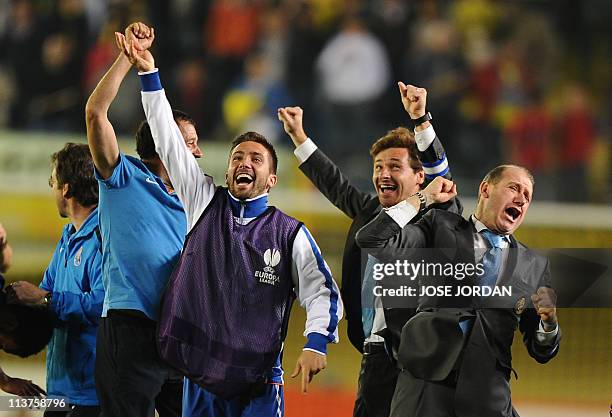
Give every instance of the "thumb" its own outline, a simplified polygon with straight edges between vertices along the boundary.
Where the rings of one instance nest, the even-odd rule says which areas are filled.
[[[279,116],[282,122],[287,121],[289,120],[289,114],[288,114],[286,109],[282,108],[280,109],[279,110]]]
[[[296,364],[295,368],[292,374],[291,373],[291,378],[294,378],[299,375],[301,368],[301,364],[300,366],[299,360]]]
[[[532,294],[531,297],[532,302],[534,305],[537,311],[539,308],[539,298],[536,294]]]
[[[398,84],[399,89],[400,93],[402,96],[406,96],[407,87],[406,86],[403,82],[399,81]]]

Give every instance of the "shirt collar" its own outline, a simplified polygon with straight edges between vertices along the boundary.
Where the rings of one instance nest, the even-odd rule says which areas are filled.
[[[93,232],[96,227],[97,227],[99,223],[98,218],[98,207],[96,207],[89,215],[85,220],[82,225],[80,229],[73,235],[78,236],[86,236]],[[74,225],[73,227],[72,223],[68,229],[69,233],[74,229]]]
[[[258,216],[262,214],[268,207],[268,193],[264,193],[260,195],[253,198],[244,200],[240,200],[233,196],[228,189],[229,200],[233,215],[239,218],[241,213],[241,208],[244,207],[243,218],[253,218]]]
[[[489,230],[487,226],[482,223],[481,221],[476,218],[474,214],[470,215],[470,219],[474,225],[477,233],[479,233],[483,231],[484,230]],[[502,235],[505,239],[505,241],[509,242],[509,235],[505,234]]]

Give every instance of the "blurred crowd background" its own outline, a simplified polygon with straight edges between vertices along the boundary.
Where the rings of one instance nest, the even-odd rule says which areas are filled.
[[[482,0],[115,0],[0,0],[0,128],[84,133],[84,101],[117,56],[113,33],[138,19],[156,28],[154,54],[172,105],[193,115],[203,140],[228,141],[239,132],[253,129],[282,144],[291,145],[275,115],[278,106],[299,105],[304,108],[306,132],[359,184],[368,186],[370,172],[369,145],[388,129],[408,123],[395,85],[398,80],[428,88],[428,109],[433,113],[435,129],[445,144],[454,175],[468,185],[461,190],[469,195],[485,171],[501,162],[516,162],[529,167],[536,175],[538,199],[605,203],[610,201],[610,139],[612,132],[612,25],[612,3],[608,0],[526,0],[504,1]],[[142,116],[136,76],[129,76],[109,116],[120,134],[131,135]]]
[[[199,164],[220,181],[226,168],[228,141],[245,130],[259,131],[278,144],[280,184],[271,195],[274,204],[306,223],[315,236],[336,279],[340,279],[341,255],[350,220],[330,205],[299,172],[290,141],[275,114],[278,106],[299,105],[305,109],[305,131],[358,185],[371,190],[369,146],[389,129],[409,123],[397,90],[397,80],[427,88],[434,127],[445,146],[455,179],[470,215],[478,182],[485,172],[501,162],[515,162],[529,167],[536,176],[535,202],[516,237],[531,247],[612,248],[612,48],[612,0],[275,0],[0,0],[0,220],[16,253],[7,281],[26,280],[39,284],[63,225],[48,187],[49,156],[68,141],[85,142],[84,107],[89,94],[118,55],[112,32],[121,31],[130,23],[139,19],[155,27],[156,39],[153,50],[171,105],[190,113],[196,121],[205,155]],[[572,308],[559,311],[564,337],[559,357],[542,367],[528,357],[518,334],[513,347],[514,364],[522,378],[511,383],[520,414],[529,417],[585,417],[607,415],[611,399],[612,308]],[[351,416],[360,358],[346,338],[345,321],[340,322],[341,344],[330,348],[329,367],[318,376],[308,397],[300,394],[294,380],[287,378],[287,411],[291,417]],[[127,77],[108,115],[118,134],[123,152],[134,153],[133,133],[143,116],[138,79],[134,72]],[[0,353],[0,362],[7,373],[44,384],[44,353],[25,362]],[[294,307],[286,345],[285,368],[291,370],[303,343],[304,310]],[[29,415],[0,412],[0,416]]]

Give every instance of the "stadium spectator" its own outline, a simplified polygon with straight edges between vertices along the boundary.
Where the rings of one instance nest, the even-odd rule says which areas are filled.
[[[589,179],[589,167],[596,138],[596,132],[595,123],[590,106],[591,101],[583,87],[577,84],[567,85],[564,91],[564,105],[557,119],[555,134],[557,153],[556,169],[555,173],[556,187],[559,199],[565,201],[586,202],[589,196],[588,192],[591,188]],[[586,192],[576,192],[576,190],[583,190]]]
[[[376,117],[378,101],[386,91],[390,78],[390,65],[384,45],[368,30],[361,16],[354,14],[345,17],[339,31],[323,48],[316,62],[316,67],[320,80],[323,106],[319,110],[324,116],[321,130],[325,132],[328,152],[355,181],[368,182],[361,167],[370,163],[365,153],[371,139],[380,130]],[[351,146],[355,153],[346,154],[346,138],[350,138]]]

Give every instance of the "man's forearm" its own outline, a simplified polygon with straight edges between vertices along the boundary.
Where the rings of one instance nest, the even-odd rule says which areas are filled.
[[[131,67],[129,60],[121,53],[112,66],[103,77],[94,90],[89,99],[86,106],[86,118],[87,136],[89,145],[95,165],[98,170],[105,180],[110,177],[119,160],[119,149],[114,130],[107,116],[108,109],[115,98],[122,82]]]
[[[121,52],[116,60],[100,81],[92,93],[88,100],[86,108],[88,113],[93,112],[106,114],[110,106],[114,100],[123,81],[130,69],[131,65],[127,57]]]

